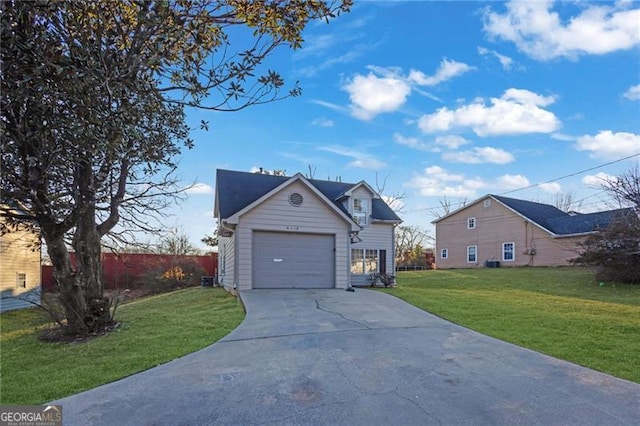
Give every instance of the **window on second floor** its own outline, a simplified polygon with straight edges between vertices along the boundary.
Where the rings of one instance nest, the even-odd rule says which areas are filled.
[[[507,243],[503,243],[502,248],[502,257],[503,261],[514,261],[515,259],[515,244],[511,242]]]
[[[475,229],[476,227],[476,218],[474,217],[472,217],[467,219],[467,228],[470,229]]]
[[[441,250],[441,259],[447,259],[448,257],[448,248],[447,250],[446,248]]]
[[[476,263],[477,261],[477,246],[468,246],[467,249],[467,262],[470,263]]]
[[[353,198],[353,212],[352,216],[357,223],[362,226],[367,225],[369,213],[368,204],[368,200],[360,198]]]

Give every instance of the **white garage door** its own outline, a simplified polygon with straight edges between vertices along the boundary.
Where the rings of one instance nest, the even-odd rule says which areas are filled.
[[[252,276],[253,288],[335,288],[334,255],[334,235],[304,234],[253,231],[253,267]]]

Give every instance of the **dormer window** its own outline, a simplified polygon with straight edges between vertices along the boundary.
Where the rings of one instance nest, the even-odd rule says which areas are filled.
[[[363,226],[367,225],[369,213],[368,204],[368,200],[360,198],[353,198],[353,212],[352,216],[357,224]]]

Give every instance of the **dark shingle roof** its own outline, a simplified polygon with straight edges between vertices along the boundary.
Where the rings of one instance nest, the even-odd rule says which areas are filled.
[[[257,173],[242,172],[218,169],[216,175],[217,207],[221,218],[227,218],[249,205],[291,178],[286,176],[276,176]],[[338,200],[338,198],[357,184],[309,179],[308,181],[320,192],[333,202],[337,208],[347,214],[346,210]],[[401,220],[391,208],[382,199],[372,199],[372,220],[400,221]]]
[[[621,209],[585,214],[569,214],[551,205],[494,195],[490,195],[495,199],[556,235],[566,235],[586,233],[608,226],[612,220],[620,215],[628,213],[630,209]]]

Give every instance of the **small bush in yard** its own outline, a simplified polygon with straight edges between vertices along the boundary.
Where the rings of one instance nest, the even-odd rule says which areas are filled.
[[[629,213],[616,219],[605,229],[590,236],[581,244],[582,252],[579,257],[573,260],[573,263],[597,267],[596,278],[601,281],[610,281],[635,284],[640,284],[640,218],[632,209]]]

